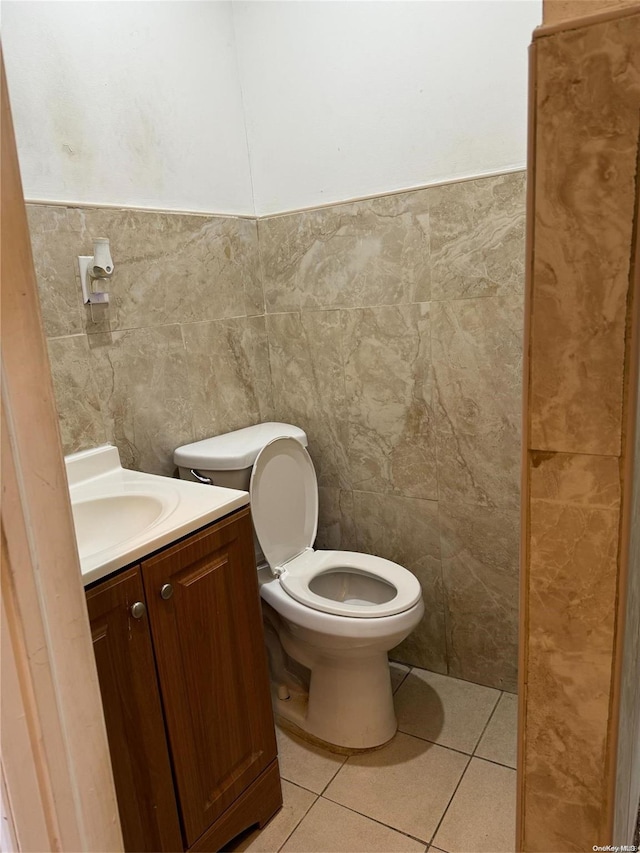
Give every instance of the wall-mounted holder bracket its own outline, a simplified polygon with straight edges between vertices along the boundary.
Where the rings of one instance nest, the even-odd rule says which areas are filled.
[[[109,293],[105,291],[98,291],[94,290],[95,283],[108,280],[105,278],[93,278],[89,273],[89,269],[93,268],[94,260],[94,256],[78,256],[79,268],[82,290],[84,304],[109,304]]]

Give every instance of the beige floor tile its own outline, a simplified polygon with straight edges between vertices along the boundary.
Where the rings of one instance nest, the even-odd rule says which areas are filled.
[[[239,839],[225,847],[225,851],[236,853],[243,851],[252,851],[252,853],[276,853],[281,847],[308,811],[316,799],[315,794],[283,780],[282,784],[283,800],[283,807],[262,830],[255,830],[251,833],[242,835]]]
[[[497,690],[424,670],[414,668],[405,679],[395,695],[395,703],[399,726],[401,731],[471,754],[501,694]]]
[[[332,802],[319,798],[282,849],[284,853],[394,853],[404,851],[408,853],[424,853],[424,844],[369,819]]]
[[[517,755],[517,695],[504,693],[501,697],[494,713],[485,731],[474,755],[515,768]]]
[[[389,662],[392,687],[393,692],[395,693],[409,672],[411,668],[401,663],[391,661]]]
[[[281,777],[318,794],[322,793],[326,786],[346,760],[346,756],[328,752],[301,739],[281,728],[276,727],[278,746],[279,762]]]
[[[512,853],[515,849],[516,787],[516,771],[473,757],[433,842],[434,846],[452,853]]]
[[[350,757],[325,792],[325,797],[417,838],[429,841],[461,777],[468,760],[464,755],[399,732],[390,744],[377,751]]]

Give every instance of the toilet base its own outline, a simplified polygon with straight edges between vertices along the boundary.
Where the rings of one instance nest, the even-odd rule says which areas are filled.
[[[407,611],[380,619],[339,617],[309,608],[297,602],[282,589],[278,581],[265,573],[259,576],[270,674],[274,687],[274,707],[275,713],[319,741],[347,750],[366,750],[378,748],[391,740],[397,729],[388,656],[388,652],[409,635],[423,616],[424,606],[422,600]]]
[[[282,683],[273,685],[272,691],[274,712],[289,728],[295,727],[300,733],[332,750],[349,754],[379,748],[390,741],[396,733],[397,723],[394,708],[387,652],[376,652],[365,657],[316,659],[311,666],[309,692],[306,693],[289,683],[289,699],[280,698],[283,692]]]
[[[374,747],[356,748],[342,747],[316,737],[298,725],[286,716],[280,712],[277,697],[274,697],[273,705],[275,722],[279,728],[291,733],[299,739],[333,754],[347,756],[363,754],[376,751],[385,747],[390,741],[384,743]]]

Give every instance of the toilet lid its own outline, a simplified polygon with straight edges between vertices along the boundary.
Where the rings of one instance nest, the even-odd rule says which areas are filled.
[[[313,545],[317,533],[318,515],[318,491],[315,470],[309,454],[299,441],[290,437],[279,437],[267,444],[258,454],[253,467],[250,484],[250,501],[255,532],[265,557],[272,570],[297,556]]]

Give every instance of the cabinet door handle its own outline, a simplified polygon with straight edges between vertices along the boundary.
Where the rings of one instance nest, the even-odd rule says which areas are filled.
[[[136,619],[140,619],[144,616],[146,612],[146,608],[144,602],[138,601],[131,606],[130,611],[132,616]]]
[[[171,598],[173,594],[173,588],[171,584],[165,583],[160,590],[160,595],[162,599],[167,600]]]

